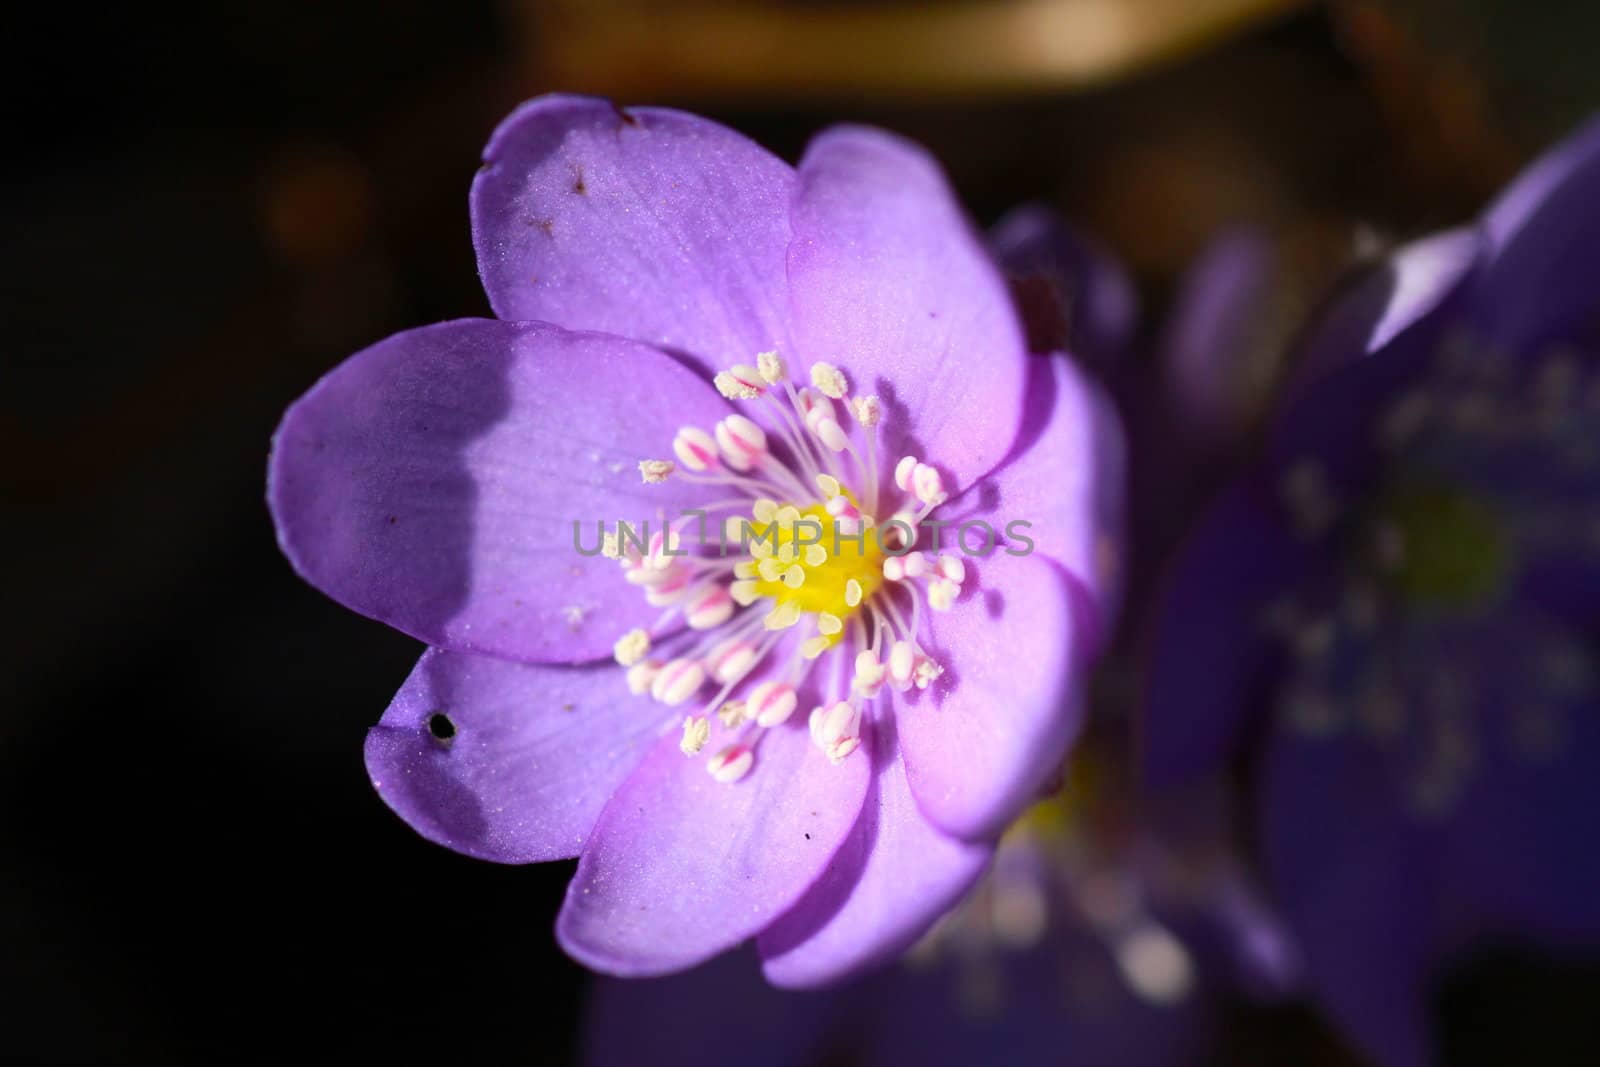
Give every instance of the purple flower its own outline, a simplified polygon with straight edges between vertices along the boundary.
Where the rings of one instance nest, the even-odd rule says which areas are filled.
[[[768,978],[794,987],[822,983],[900,952],[978,880],[998,834],[1054,773],[1078,725],[1077,679],[1108,618],[1118,433],[1104,403],[1064,356],[1031,357],[1008,290],[930,158],[881,131],[840,127],[819,136],[795,170],[735,133],[686,113],[548,96],[524,105],[493,134],[471,194],[472,231],[494,320],[457,320],[399,334],[350,358],[289,409],[275,440],[268,491],[282,546],[299,573],[331,597],[432,645],[367,740],[367,764],[380,797],[425,837],[469,855],[510,863],[579,857],[556,933],[570,954],[601,971],[642,976],[687,968],[755,936]],[[732,555],[718,544],[733,519]],[[934,522],[951,523],[933,552]]]
[[[1593,646],[1600,615],[1600,482],[1600,123],[1591,123],[1517,179],[1475,227],[1431,237],[1402,250],[1328,309],[1308,335],[1301,368],[1260,463],[1225,492],[1189,544],[1172,583],[1150,666],[1146,731],[1147,770],[1175,782],[1241,754],[1256,798],[1254,817],[1272,890],[1301,942],[1314,995],[1359,1046],[1390,1067],[1433,1063],[1426,994],[1436,968],[1491,940],[1563,949],[1600,943],[1600,734]]]

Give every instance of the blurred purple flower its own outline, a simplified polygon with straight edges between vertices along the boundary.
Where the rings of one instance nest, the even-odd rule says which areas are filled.
[[[569,953],[597,969],[630,976],[680,971],[755,936],[768,978],[791,987],[827,982],[902,951],[979,879],[999,833],[1055,772],[1078,726],[1080,669],[1103,640],[1115,584],[1106,575],[1119,499],[1118,430],[1106,404],[1063,355],[1031,357],[1009,291],[930,158],[913,145],[878,131],[844,127],[819,135],[795,170],[728,129],[683,113],[548,96],[524,105],[493,134],[470,199],[479,268],[497,320],[460,320],[402,333],[350,358],[289,409],[274,441],[268,492],[282,547],[300,574],[334,599],[432,645],[366,742],[367,765],[381,798],[425,837],[470,855],[509,863],[580,857],[556,931]],[[1007,550],[1026,551],[1007,523],[1028,520],[1032,554],[884,556],[877,548],[793,545],[799,518],[836,519],[850,530],[901,519],[925,547],[933,518],[991,524]],[[696,508],[785,532],[782,546],[726,559],[698,550],[683,512]],[[598,537],[596,522],[674,520],[645,547]]]
[[[1409,245],[1329,307],[1307,337],[1300,370],[1260,463],[1225,492],[1187,546],[1171,586],[1150,670],[1145,733],[1147,769],[1156,781],[1180,781],[1242,753],[1252,776],[1256,820],[1272,891],[1300,940],[1314,994],[1357,1044],[1388,1067],[1417,1067],[1434,1062],[1427,992],[1434,971],[1469,948],[1504,939],[1561,950],[1600,942],[1600,734],[1593,646],[1600,615],[1600,258],[1600,121],[1548,153],[1511,186],[1476,225]]]

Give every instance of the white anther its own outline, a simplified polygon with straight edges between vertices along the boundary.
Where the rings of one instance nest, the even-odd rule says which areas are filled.
[[[753,751],[747,747],[735,744],[725,748],[707,760],[707,770],[718,783],[730,784],[738,781],[749,772],[753,764]]]
[[[935,569],[940,576],[959,585],[965,581],[966,569],[963,561],[957,556],[940,554],[935,561]]]
[[[655,607],[666,607],[676,604],[683,599],[691,587],[690,574],[686,568],[674,567],[664,572],[661,581],[645,585],[646,602]]]
[[[847,496],[837,495],[826,501],[823,509],[832,517],[838,519],[849,519],[858,520],[862,517],[859,509]]]
[[[643,482],[647,484],[658,484],[664,482],[676,470],[676,465],[672,461],[658,460],[645,460],[639,462],[638,466]]]
[[[961,588],[959,584],[944,578],[938,578],[929,583],[928,590],[928,597],[930,605],[936,611],[945,612],[951,610],[960,593]]]
[[[926,464],[918,463],[913,473],[911,481],[915,495],[924,504],[934,506],[944,503],[948,498],[948,494],[944,489],[941,476],[936,469]]]
[[[822,566],[828,560],[828,550],[821,545],[807,545],[802,555],[806,565],[812,567]]]
[[[680,742],[680,750],[687,756],[694,756],[702,750],[710,736],[710,724],[705,716],[689,715],[683,721],[683,733]]]
[[[640,628],[635,628],[622,636],[614,643],[614,657],[617,663],[623,666],[630,667],[642,660],[649,651],[651,644],[648,633]]]
[[[848,385],[844,374],[834,365],[824,362],[815,362],[810,369],[810,378],[813,385],[825,395],[835,400],[843,399],[848,391]]]
[[[602,554],[605,558],[613,560],[623,560],[622,548],[619,536],[613,532],[605,532],[602,537]]]
[[[926,689],[934,681],[941,677],[944,672],[944,668],[930,657],[919,655],[914,672],[914,684],[919,690]]]
[[[860,710],[849,701],[838,701],[821,713],[819,720],[813,723],[813,735],[832,762],[839,763],[859,746]]]
[[[912,579],[919,579],[928,573],[929,567],[925,554],[921,552],[913,552],[902,557],[905,576]]]
[[[888,663],[888,675],[890,683],[895,689],[903,692],[910,688],[913,683],[917,664],[917,654],[914,645],[909,641],[896,641],[890,651]]]
[[[839,498],[841,491],[841,483],[830,474],[820,473],[815,476],[815,483],[823,493],[825,498],[831,503],[834,498]]]
[[[747,705],[750,714],[761,727],[768,728],[778,725],[790,718],[797,705],[797,695],[793,686],[779,681],[766,681],[754,687],[748,696]]]
[[[835,419],[835,409],[831,400],[810,388],[803,388],[797,392],[797,399],[803,422],[813,433],[817,432],[817,424],[821,419]]]
[[[747,579],[742,579],[732,583],[729,587],[729,593],[735,603],[741,606],[749,606],[762,596],[758,590],[758,584],[755,580]]]
[[[688,658],[680,658],[668,661],[652,679],[650,690],[653,698],[669,706],[675,706],[690,698],[705,680],[704,669],[699,662]]]
[[[848,607],[857,607],[863,598],[863,588],[857,579],[852,578],[847,580],[845,587],[845,600]]]
[[[765,391],[766,383],[758,369],[745,364],[737,364],[727,371],[721,372],[715,375],[713,381],[719,392],[728,399],[746,400],[758,398]]]
[[[827,448],[836,453],[845,451],[849,441],[836,419],[828,417],[816,420],[812,427],[817,436]]]
[[[767,451],[767,440],[764,431],[753,421],[741,415],[731,415],[717,422],[715,429],[715,438],[725,461],[735,470],[747,471],[758,463]]]
[[[897,463],[894,473],[895,484],[903,491],[908,492],[912,491],[912,479],[919,462],[915,456],[908,455],[904,457]]]
[[[697,427],[683,427],[677,433],[673,442],[673,450],[679,462],[690,471],[701,472],[717,466],[719,462],[716,442],[711,434]]]
[[[874,697],[881,688],[886,678],[886,667],[880,662],[876,653],[868,648],[858,652],[855,662],[852,690],[866,698]]]
[[[631,693],[636,696],[642,695],[651,689],[653,681],[660,671],[662,666],[661,662],[657,660],[643,660],[628,668],[626,675],[626,682]]]
[[[882,412],[881,403],[878,397],[874,395],[854,398],[851,403],[853,412],[858,423],[865,428],[875,427],[880,421]]]
[[[678,560],[683,558],[686,554],[681,548],[681,536],[675,531],[659,531],[653,534],[648,544],[644,562],[646,568],[660,572],[672,568]]]
[[[731,729],[740,725],[749,718],[748,706],[745,701],[732,700],[724,703],[717,711],[718,717],[725,727]]]
[[[900,556],[890,556],[884,559],[882,566],[882,572],[885,579],[897,582],[903,580],[906,576],[905,558]]]
[[[757,359],[758,374],[769,384],[775,384],[784,379],[786,375],[786,369],[783,362],[775,350],[758,354]]]
[[[832,636],[842,632],[843,622],[838,616],[828,612],[821,612],[818,616],[817,624],[818,630],[823,635]]]
[[[757,649],[754,644],[740,638],[730,638],[715,645],[705,658],[705,664],[709,674],[716,681],[723,684],[729,684],[743,677],[755,664]]]
[[[799,621],[801,610],[799,604],[793,601],[789,601],[773,609],[764,619],[764,626],[766,630],[775,631],[786,629],[793,626]]]
[[[733,615],[735,603],[727,587],[717,585],[690,602],[685,610],[685,617],[690,629],[702,630],[714,628],[727,621]]]

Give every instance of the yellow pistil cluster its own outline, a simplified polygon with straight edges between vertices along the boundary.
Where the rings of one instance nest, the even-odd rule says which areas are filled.
[[[812,659],[840,640],[845,623],[881,585],[883,556],[874,528],[859,519],[836,519],[821,502],[802,508],[763,498],[754,502],[751,519],[742,520],[742,535],[752,558],[738,563],[730,592],[737,603],[748,605],[763,597],[773,600],[773,608],[764,621],[767,630],[782,630],[797,624],[806,615],[815,615],[816,634],[802,645],[802,653]],[[854,500],[841,489],[835,494]]]

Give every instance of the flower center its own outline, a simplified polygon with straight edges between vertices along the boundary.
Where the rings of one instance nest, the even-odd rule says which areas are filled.
[[[851,397],[843,372],[824,362],[811,366],[811,387],[795,388],[776,353],[763,353],[756,367],[740,365],[715,376],[716,387],[732,401],[768,401],[775,443],[761,425],[742,415],[728,415],[711,429],[683,427],[671,443],[676,460],[644,460],[638,467],[646,484],[674,478],[733,491],[734,495],[705,505],[643,540],[606,534],[606,553],[664,614],[652,628],[631,630],[616,642],[615,657],[627,670],[630,688],[672,708],[699,699],[700,710],[683,717],[681,749],[697,755],[720,733],[706,769],[720,781],[734,783],[750,771],[763,733],[790,720],[809,681],[826,696],[809,714],[810,738],[835,763],[859,747],[862,717],[873,710],[883,688],[926,688],[944,672],[917,640],[922,609],[948,610],[959,596],[966,572],[962,559],[916,552],[919,524],[948,497],[940,471],[910,455],[900,459],[887,483],[880,477],[876,429],[883,412],[876,397]],[[714,513],[722,530],[714,554],[685,547],[684,535]],[[845,668],[812,672],[819,660],[848,655]],[[671,655],[652,655],[657,639]]]

